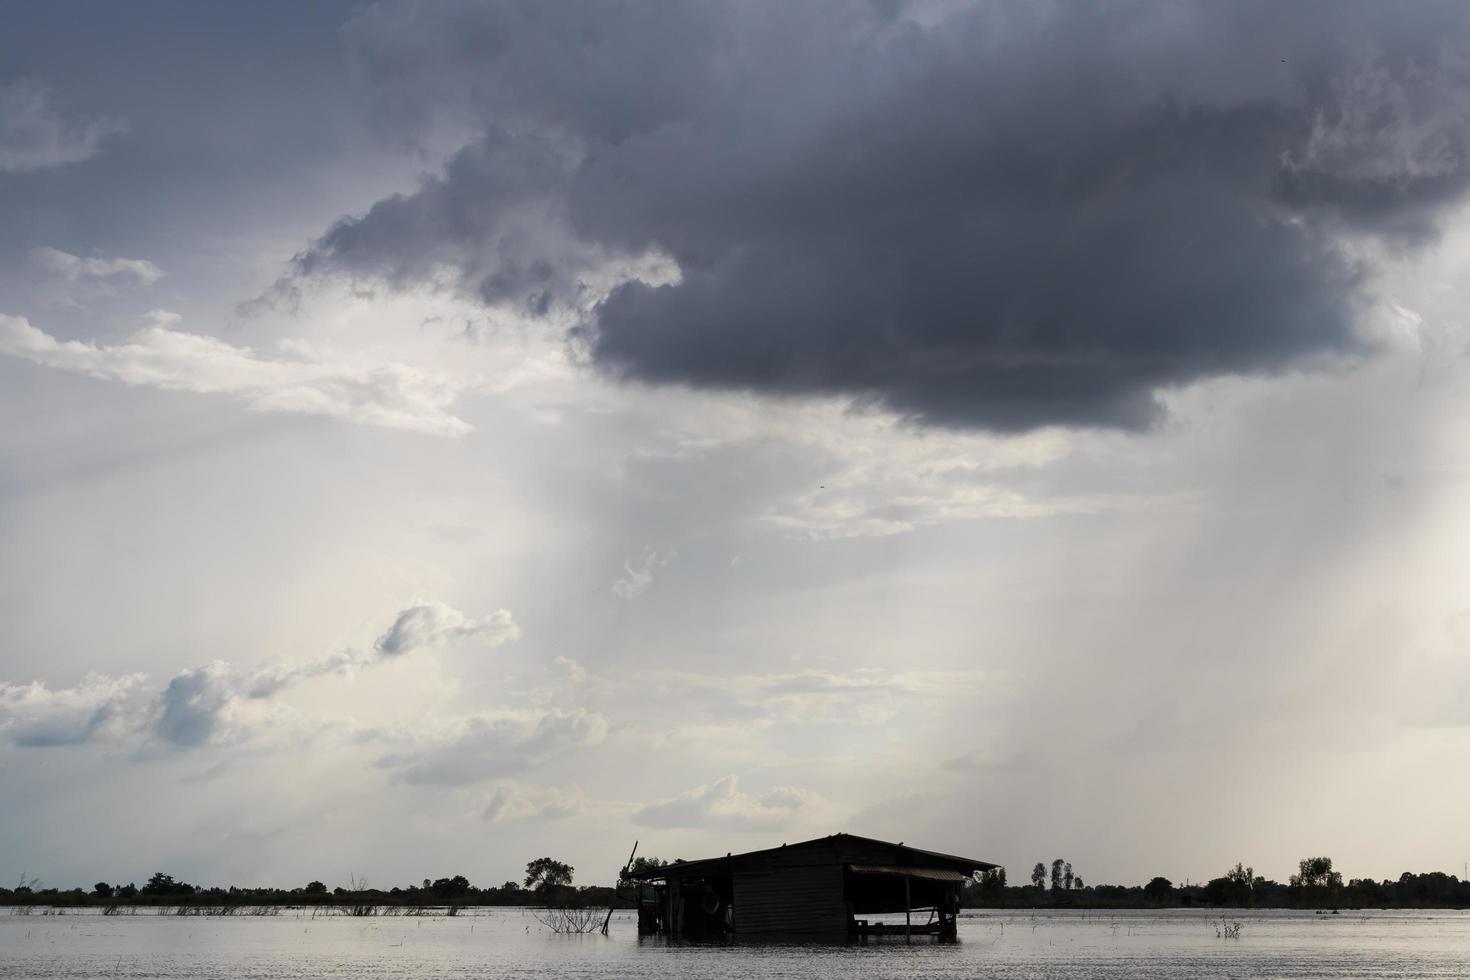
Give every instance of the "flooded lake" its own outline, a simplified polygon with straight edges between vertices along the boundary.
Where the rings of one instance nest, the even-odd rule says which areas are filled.
[[[1190,978],[1462,978],[1470,975],[1470,914],[1458,912],[1345,912],[1337,916],[1295,912],[1226,913],[1226,921],[1242,923],[1238,939],[1219,936],[1220,915],[1197,911],[1070,913],[969,912],[962,915],[958,945],[886,939],[863,946],[754,944],[727,946],[671,943],[637,936],[630,913],[615,913],[610,936],[560,936],[543,929],[531,913],[520,909],[462,910],[458,916],[313,917],[309,910],[283,909],[277,916],[183,917],[152,914],[103,916],[89,911],[18,916],[0,908],[0,977],[33,980],[90,980],[98,978],[236,978],[240,980],[293,980],[309,978],[608,978],[848,978]]]

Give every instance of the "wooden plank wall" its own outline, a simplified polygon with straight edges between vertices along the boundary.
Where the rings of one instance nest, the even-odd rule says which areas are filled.
[[[737,874],[733,876],[735,930],[737,935],[782,933],[828,934],[845,933],[848,925],[843,892],[844,884],[843,868],[838,864],[786,868],[774,874]]]

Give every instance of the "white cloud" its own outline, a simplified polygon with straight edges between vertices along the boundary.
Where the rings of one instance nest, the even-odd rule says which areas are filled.
[[[654,569],[666,563],[667,559],[662,559],[652,549],[645,551],[640,561],[636,565],[633,559],[627,559],[624,564],[623,574],[613,582],[612,590],[615,595],[625,600],[632,600],[644,592],[654,581]]]
[[[145,678],[140,673],[115,678],[92,672],[77,687],[52,690],[40,682],[23,685],[0,683],[0,736],[20,747],[48,747],[77,745],[87,741],[102,728],[117,717],[125,701]]]
[[[213,337],[176,331],[157,324],[138,331],[128,342],[109,346],[78,341],[61,341],[31,325],[26,318],[0,314],[0,352],[52,368],[130,384],[176,391],[230,395],[253,410],[323,416],[361,424],[453,437],[472,431],[470,426],[448,410],[464,388],[462,384],[402,363],[329,362],[308,356],[293,360],[261,358],[249,348],[233,346]]]
[[[231,682],[229,665],[217,661],[181,672],[171,679],[159,698],[159,714],[153,725],[155,733],[168,743],[185,748],[202,745],[213,737],[218,727],[221,713],[238,694]]]
[[[494,647],[520,638],[520,630],[509,611],[503,609],[477,620],[468,619],[464,614],[442,603],[421,603],[401,611],[391,627],[376,640],[375,649],[384,656],[396,656],[422,649],[433,649],[455,640],[474,639],[489,647]]]
[[[587,802],[579,787],[565,789],[529,786],[510,780],[501,780],[490,788],[484,814],[487,821],[496,823],[529,820],[540,821],[565,819],[579,815],[587,809]]]
[[[719,723],[735,721],[748,725],[789,724],[877,724],[892,718],[904,705],[937,703],[945,699],[977,693],[999,679],[984,671],[897,671],[858,669],[845,672],[811,670],[782,673],[719,675],[680,673],[639,676],[638,687],[653,692],[658,699],[680,702],[688,719],[706,719]]]
[[[728,775],[710,784],[697,787],[681,795],[647,804],[632,816],[633,822],[642,826],[661,829],[685,828],[734,831],[773,830],[789,825],[808,808],[819,801],[819,797],[807,791],[791,787],[773,787],[757,798],[740,792],[736,775]]]
[[[170,310],[159,308],[147,312],[141,318],[148,326],[171,327],[183,321],[182,315]]]
[[[787,439],[820,467],[809,486],[778,498],[759,519],[765,526],[816,540],[888,536],[957,521],[985,519],[1030,519],[1065,514],[1089,514],[1177,505],[1177,501],[1157,497],[1077,491],[1047,492],[1034,478],[1042,469],[1066,462],[1084,442],[1075,434],[1048,429],[1017,437],[952,431],[909,431],[901,420],[881,413],[837,411],[831,405],[816,405],[799,412],[806,424],[786,430]]]
[[[151,709],[139,689],[148,678],[140,673],[115,678],[93,672],[74,688],[51,689],[41,682],[22,684],[0,682],[0,738],[20,747],[80,746],[108,725],[136,733],[146,730],[168,746],[187,749],[244,736],[261,717],[261,709],[245,710],[248,703],[265,703],[300,683],[319,677],[341,676],[420,651],[437,648],[452,639],[475,638],[493,647],[517,639],[521,632],[505,609],[475,621],[443,603],[425,603],[403,610],[370,651],[343,649],[312,661],[241,668],[220,659],[178,672],[151,701]],[[506,746],[536,759],[557,751],[564,744],[590,744],[602,740],[608,727],[600,715],[552,712],[532,720],[517,719],[497,728]],[[485,719],[478,717],[463,722],[457,738],[473,740]],[[440,733],[430,739],[435,746],[452,754],[455,740]]]
[[[72,282],[123,277],[131,278],[144,285],[151,285],[163,277],[163,271],[155,264],[147,260],[118,257],[83,258],[51,247],[40,247],[30,250],[31,262],[39,269],[50,276]]]
[[[581,709],[570,710],[554,709],[541,713],[478,714],[456,719],[438,734],[424,738],[414,733],[406,749],[383,756],[377,764],[408,783],[422,785],[464,785],[507,776],[536,766],[561,755],[603,742],[609,728],[604,716]]]
[[[343,650],[304,664],[279,663],[244,671],[220,660],[176,674],[159,697],[152,731],[164,741],[178,748],[192,748],[221,738],[222,725],[239,714],[238,708],[246,701],[265,701],[298,684],[317,677],[346,674],[387,660],[438,647],[452,639],[474,637],[493,647],[519,638],[519,630],[508,611],[500,610],[477,621],[442,603],[423,603],[401,611],[370,652]]]
[[[150,722],[152,736],[174,749],[194,749],[205,745],[241,742],[265,727],[280,728],[293,715],[274,700],[277,695],[309,678],[350,672],[351,668],[372,662],[367,658],[347,651],[318,661],[298,665],[278,664],[246,671],[220,660],[185,670],[173,676],[155,701]]]
[[[95,155],[106,138],[126,132],[126,126],[118,120],[104,118],[84,122],[65,120],[52,103],[49,88],[35,79],[22,79],[0,87],[0,172],[26,172],[78,162]]]
[[[349,650],[343,650],[318,660],[299,664],[282,663],[263,667],[244,673],[236,686],[241,696],[252,699],[268,698],[303,681],[322,676],[350,674],[355,668],[370,666],[374,661],[374,657]]]
[[[572,684],[580,684],[588,679],[588,671],[574,659],[562,656],[558,656],[552,659],[551,670],[558,678]]]
[[[1119,435],[1046,429],[1018,436],[936,429],[916,430],[899,417],[839,398],[768,402],[747,395],[657,391],[634,403],[654,435],[645,438],[626,466],[641,489],[656,495],[676,480],[699,488],[683,492],[676,516],[697,513],[702,521],[742,519],[758,531],[817,541],[893,536],[957,521],[1034,519],[1060,515],[1090,515],[1176,509],[1190,501],[1149,487],[1095,487],[1057,482],[1053,474],[1072,466],[1080,471],[1105,454],[1137,454],[1137,445]]]

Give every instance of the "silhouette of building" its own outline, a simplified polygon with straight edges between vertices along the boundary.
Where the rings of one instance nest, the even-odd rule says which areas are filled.
[[[934,936],[943,941],[954,940],[962,885],[980,871],[998,867],[991,863],[848,834],[838,834],[758,851],[644,869],[628,875],[639,884],[638,920],[640,932],[681,935],[869,937],[879,935]],[[867,918],[868,916],[903,914],[904,920]],[[921,922],[914,913],[928,914]]]

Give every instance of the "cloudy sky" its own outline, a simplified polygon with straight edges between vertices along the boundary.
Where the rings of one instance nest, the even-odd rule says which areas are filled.
[[[1028,867],[1061,855],[1089,882],[1213,877],[1238,860],[1283,880],[1303,855],[1329,853],[1348,877],[1462,868],[1470,723],[1470,285],[1470,11],[1461,4],[962,4],[934,1],[681,4],[24,4],[7,7],[0,49],[0,820],[0,873],[68,887],[165,871],[190,881],[288,885],[358,876],[383,885],[459,873],[493,885],[545,853],[574,863],[580,882],[609,881],[636,837],[643,853],[691,858],[847,830]]]

